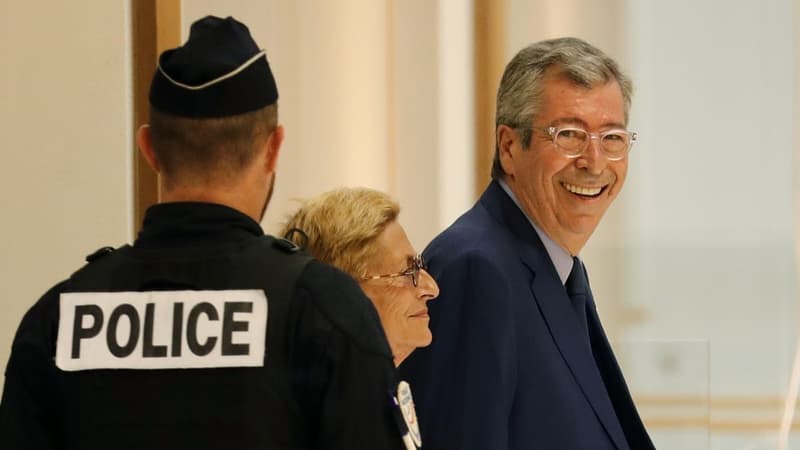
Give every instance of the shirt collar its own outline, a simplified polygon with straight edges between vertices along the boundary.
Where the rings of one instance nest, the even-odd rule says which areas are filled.
[[[551,239],[546,233],[542,231],[521,206],[518,200],[513,192],[503,179],[497,179],[498,183],[501,187],[526,217],[542,242],[546,250],[548,255],[556,270],[562,283],[564,285],[572,269],[573,263],[573,259],[571,255]]]

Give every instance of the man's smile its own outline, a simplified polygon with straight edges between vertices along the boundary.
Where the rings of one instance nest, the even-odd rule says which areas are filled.
[[[595,198],[599,196],[608,186],[607,184],[602,186],[581,186],[572,184],[565,182],[559,183],[568,191],[574,194],[584,197],[588,197]]]

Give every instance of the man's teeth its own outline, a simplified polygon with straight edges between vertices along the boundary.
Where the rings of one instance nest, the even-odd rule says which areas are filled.
[[[588,196],[593,196],[598,195],[602,191],[603,187],[583,187],[574,185],[567,183],[562,183],[563,186],[569,191],[576,194]]]

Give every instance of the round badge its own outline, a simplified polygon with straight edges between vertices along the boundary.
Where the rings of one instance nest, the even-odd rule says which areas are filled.
[[[401,381],[398,386],[397,397],[400,409],[405,422],[409,430],[409,434],[414,443],[418,448],[421,447],[421,436],[414,404],[411,392],[410,385],[405,381]]]

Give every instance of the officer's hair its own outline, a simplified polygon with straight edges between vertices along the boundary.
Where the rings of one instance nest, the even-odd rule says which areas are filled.
[[[222,118],[192,118],[175,116],[161,111],[151,106],[150,111],[150,126],[153,149],[167,184],[177,179],[199,181],[229,182],[237,179],[240,172],[252,162],[258,148],[277,127],[278,115],[277,103],[251,112]]]
[[[396,220],[399,213],[399,204],[382,192],[366,188],[338,188],[303,202],[300,208],[287,221],[281,233],[307,249],[315,258],[336,267],[357,279],[366,276],[368,263],[373,262],[381,250],[377,242],[378,237],[388,224]],[[289,232],[294,229],[302,231],[305,236],[298,232]]]
[[[542,41],[528,46],[519,51],[507,65],[501,79],[497,95],[495,132],[499,125],[506,125],[520,132],[524,149],[529,148],[532,137],[532,123],[541,106],[541,99],[545,86],[546,75],[552,73],[565,78],[577,85],[588,89],[615,80],[619,83],[622,92],[625,108],[625,119],[627,123],[633,88],[630,78],[622,72],[617,63],[603,52],[585,41],[575,38],[567,37]],[[491,174],[493,179],[501,179],[505,174],[499,160],[499,150],[495,136],[495,152]]]

